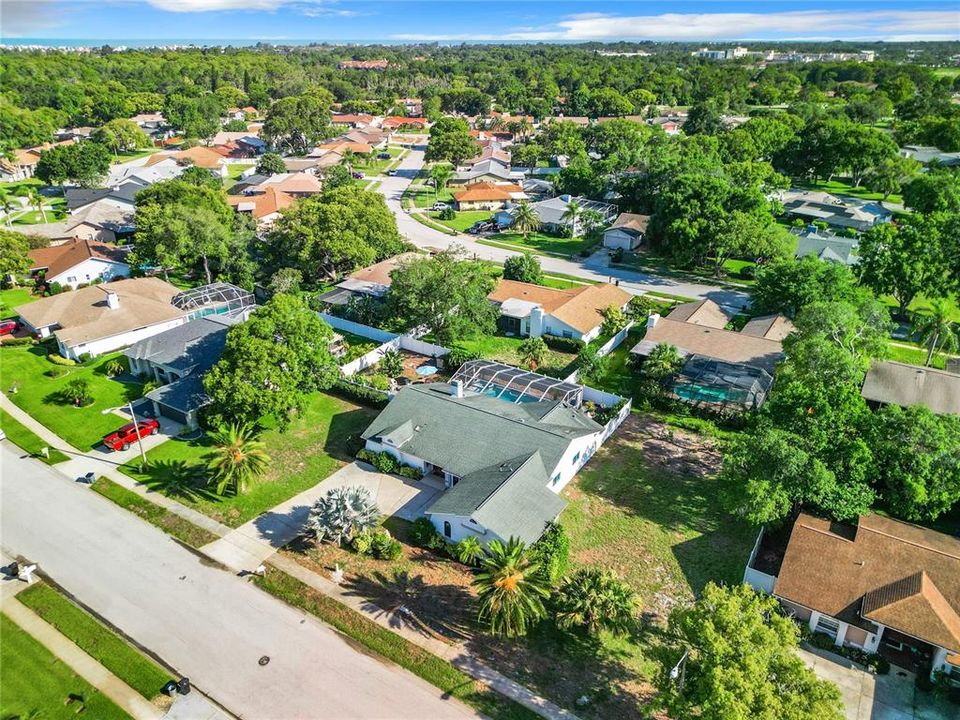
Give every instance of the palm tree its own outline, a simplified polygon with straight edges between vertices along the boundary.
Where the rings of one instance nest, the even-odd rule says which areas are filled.
[[[605,223],[605,217],[601,212],[595,209],[584,209],[580,216],[580,220],[585,231],[588,234]]]
[[[379,522],[380,513],[369,490],[361,486],[333,488],[315,502],[310,511],[308,525],[313,530],[319,542],[327,538],[341,545],[345,539],[348,543],[358,534],[373,530]]]
[[[476,565],[484,556],[484,550],[478,539],[474,536],[470,535],[458,542],[454,548],[455,555],[458,561],[466,565]]]
[[[5,214],[5,219],[8,226],[12,225],[11,213],[16,208],[16,204],[11,199],[8,191],[4,188],[0,188],[0,204]]]
[[[536,232],[539,228],[541,224],[539,216],[530,204],[526,201],[521,201],[516,208],[513,214],[513,226],[518,230],[523,233],[524,241],[526,241],[529,232]]]
[[[222,427],[212,434],[214,448],[210,454],[208,466],[217,482],[216,493],[223,496],[231,488],[236,495],[244,492],[250,480],[264,472],[269,466],[271,459],[265,451],[265,443],[258,441],[248,425],[233,424],[226,427]]]
[[[676,347],[668,343],[658,343],[643,362],[642,374],[649,379],[661,382],[676,373],[682,365],[683,361]]]
[[[569,221],[571,228],[571,233],[573,237],[577,237],[579,228],[578,223],[584,212],[584,208],[578,200],[572,198],[568,203],[566,208],[562,216],[563,220]]]
[[[348,169],[348,170],[352,175],[353,169],[353,163],[355,154],[352,149],[346,148],[342,154],[342,160]]]
[[[40,212],[43,222],[46,223],[46,219],[42,196],[39,193],[35,187],[28,187],[26,191],[26,195],[30,204],[37,210]]]
[[[582,626],[594,635],[604,629],[617,633],[625,632],[632,622],[635,597],[633,590],[615,577],[610,572],[595,568],[580,569],[573,577],[566,578],[558,593],[556,619],[558,627],[565,629]]]
[[[547,614],[542,600],[550,595],[549,585],[536,573],[540,565],[531,561],[523,541],[511,537],[506,544],[496,539],[489,543],[486,557],[481,561],[482,571],[475,576],[474,581],[480,601],[479,621],[489,623],[491,632],[509,637],[524,635],[530,623],[538,621]]]
[[[540,337],[530,337],[519,346],[518,351],[518,355],[521,361],[531,369],[534,370],[546,360],[549,354],[549,350],[544,340]]]
[[[925,365],[930,366],[935,355],[938,350],[948,352],[955,351],[960,343],[960,335],[956,326],[950,319],[950,308],[943,299],[931,301],[931,312],[918,317],[913,326],[913,332],[920,336],[922,344],[928,348]]]
[[[430,171],[430,175],[434,182],[435,197],[438,197],[439,190],[446,187],[446,185],[453,176],[453,169],[449,164],[442,163],[433,166]]]

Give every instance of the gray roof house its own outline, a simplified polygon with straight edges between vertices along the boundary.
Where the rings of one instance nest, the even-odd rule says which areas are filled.
[[[192,428],[197,428],[197,411],[210,401],[203,389],[202,377],[219,359],[223,351],[228,329],[240,318],[220,316],[209,316],[196,319],[140,341],[124,351],[133,374],[151,376],[160,386],[147,394],[146,398],[153,402],[155,414],[171,418]]]
[[[604,222],[610,222],[617,216],[618,211],[615,205],[564,194],[556,197],[529,204],[538,216],[542,227],[547,230],[556,230],[562,227],[570,225],[570,221],[563,217],[572,201],[576,201],[583,210],[596,210],[603,216]],[[513,221],[513,211],[516,206],[512,205],[494,214],[494,219],[500,226],[509,226]]]
[[[850,266],[855,265],[860,261],[854,253],[857,247],[857,240],[853,238],[844,238],[815,229],[805,229],[801,232],[797,233],[798,241],[795,257],[799,258],[812,254],[821,260],[843,264]]]
[[[892,361],[878,361],[873,363],[865,378],[861,391],[862,396],[872,405],[885,405],[892,404],[902,406],[924,405],[936,414],[960,414],[960,374],[928,367],[923,367]]]
[[[506,165],[493,159],[488,159],[477,163],[468,169],[456,172],[452,176],[448,183],[450,185],[465,185],[478,182],[495,182],[522,181],[523,177],[522,173],[515,173]]]
[[[819,220],[835,227],[852,228],[861,232],[865,231],[876,224],[890,221],[893,213],[878,202],[871,202],[849,197],[840,197],[824,192],[804,190],[789,190],[782,194],[781,200],[786,214],[813,222]]]
[[[934,161],[946,166],[953,166],[960,165],[960,152],[943,152],[938,147],[931,146],[907,145],[899,149],[899,153],[902,157],[911,158],[925,165]]]
[[[362,435],[368,450],[387,453],[428,475],[442,478],[445,490],[424,510],[438,531],[451,543],[473,535],[485,544],[493,539],[516,537],[530,544],[539,538],[549,522],[555,520],[567,503],[557,494],[601,444],[604,428],[579,410],[558,400],[513,401],[459,382],[410,385],[402,388]]]

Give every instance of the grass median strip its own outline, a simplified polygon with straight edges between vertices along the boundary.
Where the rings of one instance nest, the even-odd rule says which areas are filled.
[[[387,659],[412,672],[451,696],[478,710],[493,720],[536,720],[539,716],[516,702],[502,696],[458,670],[448,662],[413,644],[402,637],[378,625],[352,609],[314,590],[298,580],[278,570],[270,568],[265,576],[256,578],[255,582],[262,589],[287,603],[313,615]]]
[[[96,492],[162,530],[189,545],[197,548],[219,539],[216,535],[191,523],[132,491],[104,477],[99,477],[90,488]]]
[[[152,700],[160,694],[164,685],[172,679],[171,675],[152,660],[142,654],[117,633],[49,585],[38,583],[18,594],[16,599],[28,607],[107,669],[148,700]]]
[[[49,449],[48,457],[44,457],[40,452],[44,447],[48,447],[42,439],[4,410],[0,410],[0,426],[10,441],[31,455],[50,465],[68,460],[69,456],[54,448]]]

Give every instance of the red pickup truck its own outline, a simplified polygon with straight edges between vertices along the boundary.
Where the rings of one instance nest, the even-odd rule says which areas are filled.
[[[127,450],[133,442],[142,437],[159,433],[160,425],[156,419],[147,419],[128,424],[103,438],[103,444],[108,448],[114,451]]]

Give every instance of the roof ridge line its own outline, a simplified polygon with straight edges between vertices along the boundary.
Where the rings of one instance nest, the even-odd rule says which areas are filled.
[[[482,508],[488,501],[502,489],[504,485],[530,462],[534,456],[539,456],[539,448],[528,455],[521,464],[508,475],[485,497],[476,506],[471,513],[471,515]],[[500,463],[501,466],[510,460]]]
[[[874,528],[858,524],[858,531],[861,529],[875,533],[924,550],[956,560],[960,561],[960,554],[955,554],[934,548],[924,544],[911,540]]]

